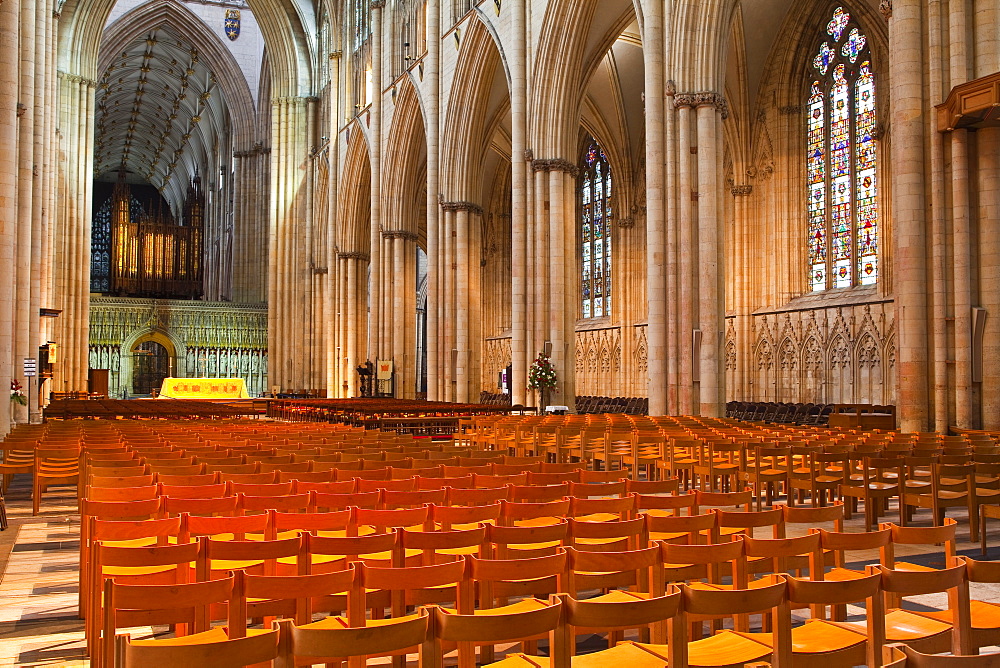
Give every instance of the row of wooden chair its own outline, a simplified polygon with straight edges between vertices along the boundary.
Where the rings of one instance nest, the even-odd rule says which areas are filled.
[[[609,649],[585,656],[586,665],[727,666],[766,660],[779,667],[810,664],[834,666],[893,664],[899,655],[882,651],[896,615],[925,621],[923,635],[912,633],[907,643],[916,652],[950,651],[965,655],[974,654],[978,645],[969,611],[968,578],[997,582],[1000,573],[994,564],[956,560],[940,571],[915,573],[874,566],[850,583],[808,580],[780,574],[768,577],[751,588],[670,584],[645,596],[623,593],[582,600],[564,592],[539,599],[539,583],[564,554],[530,564],[506,562],[469,557],[417,570],[359,565],[319,576],[253,577],[239,571],[218,580],[170,586],[125,584],[110,579],[103,585],[107,607],[102,633],[100,666],[174,665],[179,658],[195,665],[243,665],[277,659],[279,666],[347,660],[350,665],[365,665],[369,657],[421,654],[421,665],[441,666],[445,653],[457,647],[459,668],[476,666],[476,648],[483,663],[491,663],[493,645],[520,641],[530,653],[535,638],[549,637],[549,657],[514,654],[495,666],[569,666],[576,651],[576,638],[580,633],[609,632]],[[484,583],[520,583],[529,596],[517,604],[481,609],[469,607],[475,597],[469,575]],[[947,591],[957,604],[932,617],[885,606],[885,599]],[[126,635],[115,638],[115,629],[152,622],[189,625],[193,632],[176,640],[135,641]],[[313,622],[302,616],[321,590],[341,593],[347,615]],[[364,591],[388,587],[393,615],[389,619],[367,618],[363,612],[370,599]],[[831,621],[825,610],[856,603],[865,605],[865,621],[848,624]],[[275,625],[283,639],[268,631],[247,631],[247,617],[285,616]],[[227,629],[211,628],[212,604],[227,603]],[[709,637],[701,637],[703,623],[731,619],[732,630],[714,628]],[[617,632],[638,628],[642,642],[617,643]],[[420,605],[427,600],[456,603],[455,609],[432,605],[408,614],[408,604]],[[792,626],[792,609],[808,608],[813,616],[803,624]],[[762,615],[761,632],[751,632],[749,615]],[[290,607],[280,602],[295,600],[296,615],[281,614]],[[264,604],[256,611],[248,610],[248,597]]]

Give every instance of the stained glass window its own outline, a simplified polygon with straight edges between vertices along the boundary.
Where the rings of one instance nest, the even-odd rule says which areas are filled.
[[[596,140],[590,139],[583,156],[580,202],[581,210],[580,229],[581,251],[581,282],[582,312],[584,319],[610,315],[612,298],[612,244],[611,234],[613,217],[612,178],[609,162]]]
[[[807,193],[809,286],[811,291],[874,284],[877,279],[878,220],[877,178],[877,150],[875,140],[875,87],[866,37],[843,7],[837,7],[825,31],[832,41],[822,41],[812,61],[815,79],[811,83],[807,106]]]

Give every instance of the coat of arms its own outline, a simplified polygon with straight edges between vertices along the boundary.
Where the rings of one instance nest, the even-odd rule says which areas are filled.
[[[234,41],[239,37],[240,31],[240,11],[236,9],[229,9],[226,11],[224,28],[227,36],[230,40]]]

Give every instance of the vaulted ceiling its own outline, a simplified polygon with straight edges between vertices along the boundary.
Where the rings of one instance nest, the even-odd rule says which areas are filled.
[[[169,27],[160,27],[136,39],[115,57],[100,78],[96,102],[95,150],[94,171],[96,179],[118,171],[122,166],[140,180],[145,180],[161,190],[182,194],[195,171],[205,168],[221,135],[229,129],[227,105],[214,75],[195,47]]]

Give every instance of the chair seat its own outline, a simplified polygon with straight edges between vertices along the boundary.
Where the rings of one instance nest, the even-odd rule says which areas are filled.
[[[886,638],[888,642],[904,642],[917,640],[951,632],[952,627],[950,623],[945,623],[905,610],[897,609],[888,613],[885,618],[885,624]],[[851,622],[847,624],[857,626],[861,632],[866,632],[866,624],[862,622]]]
[[[586,599],[586,603],[633,603],[637,600],[648,600],[652,595],[647,593],[627,591],[627,590],[614,589],[607,593],[596,597]]]
[[[761,660],[771,655],[772,650],[770,643],[766,644],[729,630],[723,630],[713,636],[692,642],[688,644],[689,665],[706,667],[738,665],[747,662]]]
[[[990,603],[982,601],[972,600],[970,606],[971,625],[973,629],[988,630],[1000,628],[1000,605]],[[949,610],[917,612],[917,615],[937,620],[950,625],[953,617],[953,612]]]
[[[223,642],[230,639],[227,630],[220,625],[207,631],[174,638],[156,639],[146,639],[130,640],[130,645],[147,647],[158,646],[182,646]],[[270,630],[258,629],[251,629],[246,632],[248,636],[270,633]]]
[[[824,620],[811,619],[803,625],[793,628],[791,634],[793,653],[798,654],[817,654],[838,652],[846,649],[863,645],[867,642],[867,634],[851,628]],[[752,634],[753,639],[770,644],[771,634]]]

